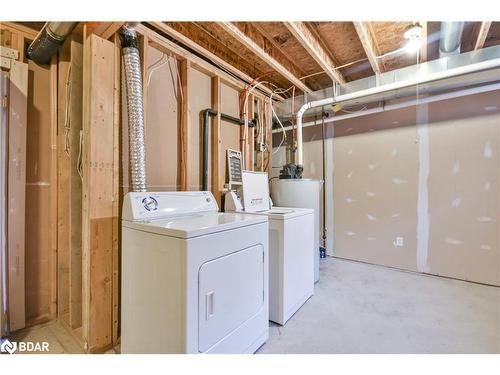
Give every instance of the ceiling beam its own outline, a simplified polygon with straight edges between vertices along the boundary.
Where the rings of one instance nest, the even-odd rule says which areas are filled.
[[[345,83],[345,80],[341,73],[335,69],[335,64],[329,52],[324,49],[320,42],[307,26],[304,22],[284,22],[285,25],[292,34],[297,40],[306,50],[309,54],[333,81],[341,84]]]
[[[419,55],[420,55],[420,62],[426,62],[428,59],[428,32],[427,21],[420,21],[419,24],[422,28],[421,43]]]
[[[147,23],[149,24],[185,45],[196,52],[206,57],[215,64],[222,67],[228,71],[235,75],[243,81],[249,83],[255,79],[224,60],[220,58],[210,51],[201,46],[191,39],[164,23],[152,21]],[[258,86],[268,95],[272,93],[272,90],[265,86]],[[284,99],[280,96],[281,99]]]
[[[285,78],[298,88],[306,93],[310,93],[313,91],[306,85],[286,67],[279,62],[268,53],[253,40],[244,33],[235,25],[231,22],[218,22],[217,24],[241,43]]]
[[[87,28],[87,35],[94,34],[104,39],[108,39],[116,33],[126,22],[86,22]]]
[[[477,50],[483,48],[485,42],[490,28],[492,23],[491,21],[484,21],[486,22],[481,22],[481,26],[479,32],[474,49],[475,50]]]
[[[364,50],[373,70],[376,74],[380,74],[382,71],[382,64],[378,61],[377,56],[377,48],[373,37],[370,31],[370,25],[366,22],[352,22],[355,28]]]

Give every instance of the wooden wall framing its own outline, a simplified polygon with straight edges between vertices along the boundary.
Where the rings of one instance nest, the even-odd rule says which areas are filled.
[[[46,296],[44,309],[33,309],[44,313],[27,316],[30,325],[58,317],[61,322],[81,343],[86,352],[99,352],[119,343],[120,287],[120,208],[121,152],[122,106],[120,41],[117,34],[100,36],[84,27],[83,46],[78,39],[79,35],[72,35],[65,44],[58,58],[54,58],[49,66],[39,66],[30,60],[29,69],[35,76],[35,88],[45,86],[45,98],[40,102],[40,90],[34,93],[44,111],[42,115],[46,132],[43,138],[47,147],[44,158],[43,180],[36,180],[30,165],[42,157],[34,152],[28,159],[27,196],[30,200],[30,189],[44,189],[47,198],[42,205],[43,212],[39,212],[30,220],[30,225],[46,227],[45,240],[48,265],[42,280],[32,280],[27,289],[43,285]],[[178,67],[180,92],[178,125],[179,130],[180,167],[177,171],[182,191],[197,185],[196,181],[189,181],[190,149],[196,145],[190,142],[190,128],[196,128],[196,122],[190,112],[189,97],[196,94],[189,89],[189,82],[197,70],[211,79],[211,107],[219,113],[211,119],[211,189],[221,206],[226,165],[224,139],[226,129],[239,131],[236,125],[226,124],[220,117],[229,91],[235,99],[230,114],[240,116],[237,97],[247,88],[246,84],[180,47],[141,24],[139,31],[142,58],[146,60],[149,46],[175,58]],[[8,45],[22,46],[36,36],[35,32],[13,23]],[[248,168],[262,168],[266,157],[262,155],[254,160],[253,148],[254,130],[250,129],[246,143]],[[249,101],[249,119],[253,119],[254,105],[266,111],[266,96],[260,92],[254,92]],[[72,130],[69,134],[70,153],[66,153],[65,110],[68,97],[70,101]],[[83,179],[81,183],[76,167],[80,145],[80,126],[83,130]],[[66,96],[66,82],[70,65],[71,97]],[[263,138],[270,142],[270,122],[271,116],[263,115],[270,121]],[[38,151],[37,145],[28,142],[28,154],[31,147]],[[26,231],[26,239],[34,235],[31,229]],[[149,100],[144,89],[144,104]],[[40,219],[42,213],[46,214],[45,220]],[[145,67],[143,79],[147,78]]]
[[[118,224],[117,209],[118,201],[117,176],[116,145],[119,141],[115,118],[116,107],[115,102],[115,44],[93,34],[85,38],[84,47],[83,110],[83,191],[82,248],[83,279],[82,302],[83,309],[82,320],[84,349],[89,352],[102,351],[113,344],[114,316],[113,290],[117,287],[113,273],[115,259],[113,252],[116,248],[115,244],[118,238]]]
[[[0,44],[19,51],[19,61],[28,64],[28,103],[26,157],[26,210],[25,219],[26,225],[25,244],[25,288],[26,292],[25,313],[26,325],[29,326],[56,318],[57,302],[57,229],[55,224],[57,215],[57,57],[49,64],[42,67],[25,58],[25,45],[35,38],[37,32],[22,25],[7,22],[0,24]]]

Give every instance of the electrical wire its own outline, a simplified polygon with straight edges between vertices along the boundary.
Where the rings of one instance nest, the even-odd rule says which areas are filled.
[[[165,53],[162,53],[162,56],[154,63],[147,68],[148,72],[147,82],[146,87],[149,87],[150,82],[153,72],[155,71],[167,63],[169,58],[165,59],[167,56]]]
[[[255,89],[261,85],[268,83],[270,83],[266,81],[263,81],[256,83],[251,89],[246,92],[245,99],[243,103],[244,113],[243,111],[244,127],[243,138],[241,139],[243,147],[242,148],[242,154],[243,164],[244,166],[246,161],[245,158],[245,152],[246,146],[247,148],[246,142],[248,135],[248,99],[250,95]]]
[[[277,89],[273,90],[269,98],[269,102],[272,112],[272,113],[281,127],[283,136],[281,141],[279,145],[276,150],[272,152],[272,156],[273,155],[280,151],[279,150],[286,139],[286,131],[282,123],[276,113],[273,106],[272,101],[272,96],[276,93],[284,93],[288,91],[293,87],[295,86],[291,86],[291,87],[285,90],[286,89]]]
[[[79,135],[79,151],[77,159],[77,171],[79,175],[82,182],[83,182],[83,163],[82,159],[83,139],[83,130],[80,130]]]
[[[66,99],[65,108],[64,131],[64,137],[65,141],[64,150],[69,156],[70,152],[70,136],[71,124],[70,111],[71,89],[71,81],[70,83],[71,75],[71,63],[68,68],[67,76],[65,85],[66,87]]]

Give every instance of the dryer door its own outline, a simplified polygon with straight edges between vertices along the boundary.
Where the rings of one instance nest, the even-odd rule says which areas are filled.
[[[262,246],[258,245],[210,261],[203,264],[199,271],[199,352],[205,352],[260,311],[264,303],[264,250]]]

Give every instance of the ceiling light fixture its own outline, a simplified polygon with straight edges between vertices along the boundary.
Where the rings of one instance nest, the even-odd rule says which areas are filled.
[[[416,24],[407,30],[404,34],[404,38],[408,41],[404,48],[407,52],[412,54],[416,52],[420,49],[421,43],[422,42],[421,37],[423,32],[423,28],[420,25]]]

